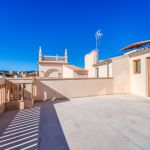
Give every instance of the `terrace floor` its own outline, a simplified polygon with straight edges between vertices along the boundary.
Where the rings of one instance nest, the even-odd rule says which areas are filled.
[[[80,98],[76,98],[64,101],[49,101],[38,103],[31,109],[18,111],[7,111],[0,116],[0,149],[3,150],[5,149],[10,150],[10,149],[17,150],[23,149],[24,150],[28,149],[30,150],[34,149],[49,150],[116,150],[150,150],[150,99],[131,95],[108,95],[106,96],[88,97]]]

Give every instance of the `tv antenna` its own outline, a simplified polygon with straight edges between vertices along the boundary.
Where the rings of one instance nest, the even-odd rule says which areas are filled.
[[[101,38],[103,35],[101,32],[101,29],[100,29],[95,33],[96,41],[96,50],[99,50],[99,42]]]

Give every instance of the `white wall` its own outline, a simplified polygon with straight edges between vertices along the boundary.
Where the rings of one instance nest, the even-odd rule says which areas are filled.
[[[53,78],[58,78],[60,74],[60,77],[62,77],[63,73],[63,64],[58,64],[60,63],[56,64],[58,63],[42,63],[40,64],[39,65],[39,77],[44,77],[44,73],[50,69],[55,69],[58,71],[54,71],[50,76],[47,76]]]
[[[128,56],[123,56],[125,55],[117,57],[116,57],[112,59],[112,73],[114,85],[113,89],[114,91],[114,93],[131,93],[131,74],[130,59]]]
[[[107,77],[107,70],[108,68],[106,64],[103,65],[99,66],[98,65],[99,71],[99,77]],[[110,63],[109,66],[109,77],[112,77],[112,63]],[[96,68],[97,68],[97,67],[96,66]]]
[[[63,78],[86,78],[89,76],[87,75],[81,75],[77,73],[71,69],[67,67],[64,65],[63,68]]]
[[[82,75],[75,72],[73,74],[74,78],[88,78],[88,75]]]
[[[84,60],[85,58],[85,69],[89,71],[88,73],[88,77],[96,77],[96,72],[94,67],[92,66],[98,62],[98,51],[96,50],[91,51],[89,54],[86,54]]]
[[[113,77],[112,72],[112,63],[110,63],[109,66],[109,77]]]
[[[115,86],[116,88],[115,84],[118,84],[118,82],[114,82],[114,79],[112,78],[95,78],[71,79],[57,79],[41,78],[37,78],[35,81],[35,87],[34,94],[35,92],[34,99],[36,100],[51,99],[55,97],[58,98],[63,98],[82,97],[95,96],[100,95],[113,94],[126,93],[128,92],[127,89],[121,90],[123,89],[125,84],[121,84],[121,85],[116,87],[118,88],[114,90]],[[30,78],[21,78],[19,79],[9,79],[10,81],[14,83],[32,83],[32,79]],[[26,86],[26,90],[29,97],[31,96],[32,88],[31,89],[31,84],[27,85],[29,86]]]
[[[36,89],[35,100],[51,99],[56,98],[63,98],[82,97],[95,96],[99,95],[112,94],[113,92],[113,79],[108,78],[96,79],[64,79],[66,80],[60,79],[43,79],[41,78],[36,80]]]
[[[148,54],[146,54],[134,57],[131,57],[130,61],[131,65],[131,93],[136,94],[143,96],[148,96],[148,81],[147,83],[148,79],[147,66],[147,57],[150,57],[150,53]],[[141,60],[141,73],[139,74],[134,74],[134,70],[133,63],[134,60],[136,60],[139,59]]]
[[[73,78],[74,76],[74,71],[65,66],[63,66],[63,78]]]

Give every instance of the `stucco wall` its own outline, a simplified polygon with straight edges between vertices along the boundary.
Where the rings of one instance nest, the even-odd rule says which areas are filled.
[[[70,79],[55,79],[41,78],[37,78],[35,81],[35,89],[34,93],[35,93],[34,99],[37,100],[52,99],[56,97],[57,98],[65,98],[80,97],[84,97],[109,94],[129,93],[130,93],[129,89],[131,88],[125,86],[127,82],[122,78],[121,77],[119,81],[117,80],[119,79],[115,78],[115,81],[113,78],[90,78]],[[32,81],[32,79],[10,79],[11,82],[16,83],[24,82],[28,83]],[[28,92],[28,97],[30,97],[32,91],[31,84],[27,84],[26,88],[27,94]],[[119,71],[117,76],[115,74],[115,77],[119,77]]]
[[[148,54],[146,54],[134,57],[131,57],[130,61],[131,65],[131,93],[136,94],[143,96],[147,96],[148,94],[148,84],[147,79],[148,81],[147,66],[147,58],[150,57],[150,53]],[[139,74],[135,74],[134,72],[133,61],[139,59],[141,60],[141,73]]]
[[[110,79],[104,78],[102,79],[68,79],[62,80],[38,79],[36,82],[36,89],[35,100],[51,99],[56,98],[68,98],[77,97],[92,96],[108,94],[112,94],[113,92],[113,79]]]
[[[113,83],[114,81],[113,88],[113,92],[118,94],[119,93],[131,93],[131,74],[130,59],[128,56],[123,56],[125,55],[117,57],[116,57],[112,59],[112,69]]]
[[[86,78],[89,76],[87,75],[81,75],[77,73],[71,69],[67,67],[64,65],[63,68],[63,78]]]
[[[88,75],[82,75],[78,74],[75,72],[73,72],[73,77],[76,78],[88,78]]]
[[[105,63],[104,65],[102,65],[98,67],[99,69],[99,77],[107,77],[107,67],[108,67]],[[112,77],[112,63],[109,64],[109,77]]]
[[[73,70],[72,70],[65,66],[63,66],[63,78],[73,78],[74,76]]]
[[[96,77],[95,67],[94,69],[93,65],[97,63],[98,59],[98,54],[97,50],[94,50],[92,51],[88,54],[86,54],[84,60],[85,58],[85,70],[86,68],[89,72],[88,73],[88,77]]]
[[[39,76],[42,77],[48,77],[55,78],[62,77],[63,73],[63,64],[58,64],[60,63],[56,64],[58,63],[42,63],[40,64],[39,65]],[[47,71],[49,70],[51,72],[50,75]]]

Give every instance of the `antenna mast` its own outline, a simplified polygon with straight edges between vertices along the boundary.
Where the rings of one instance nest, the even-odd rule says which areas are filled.
[[[95,35],[96,39],[96,50],[99,50],[99,44],[98,43],[103,35],[101,32],[101,29],[99,29],[96,33]]]

